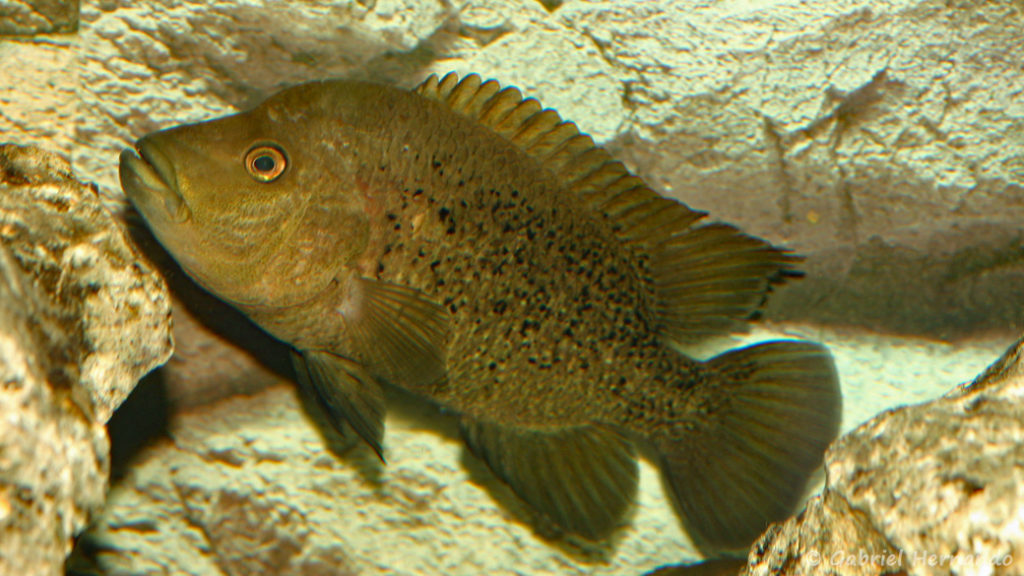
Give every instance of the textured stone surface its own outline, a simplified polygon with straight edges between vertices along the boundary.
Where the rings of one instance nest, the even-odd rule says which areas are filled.
[[[34,145],[58,152],[71,159],[75,123],[79,117],[75,94],[78,89],[75,70],[75,48],[78,42],[74,36],[63,35],[28,38],[0,38],[0,141],[25,145]]]
[[[567,25],[592,39],[621,77],[629,121],[617,142],[645,175],[693,205],[777,239],[808,255],[808,279],[780,293],[769,303],[778,317],[804,317],[942,334],[964,325],[1024,327],[1024,312],[1018,295],[1024,291],[1024,242],[1018,225],[1024,215],[1024,104],[1017,95],[1024,89],[1022,7],[1014,2],[875,1],[720,3],[697,8],[666,0],[633,4],[583,1],[567,4],[557,14]]]
[[[45,33],[53,33],[72,32],[78,28],[79,0],[0,0],[0,35],[27,35]]]
[[[942,335],[981,330],[1024,328],[1024,314],[1013,297],[1024,288],[1024,241],[1018,224],[1024,216],[1024,74],[1019,65],[1024,53],[1020,3],[928,0],[842,0],[811,4],[789,0],[757,3],[648,0],[615,3],[578,0],[555,7],[531,0],[296,2],[285,12],[262,0],[219,2],[107,2],[84,5],[82,77],[87,112],[81,122],[74,166],[109,195],[119,194],[108,159],[124,144],[148,131],[248,107],[283,85],[335,75],[372,78],[412,86],[429,71],[475,71],[521,87],[617,150],[657,186],[718,218],[737,223],[808,255],[808,278],[774,297],[769,312],[777,318],[812,319]]]
[[[104,503],[110,449],[104,425],[141,376],[163,362],[170,355],[169,308],[166,288],[159,278],[140,263],[109,214],[103,210],[94,191],[70,178],[70,166],[59,157],[33,149],[0,144],[0,574],[60,574],[73,538]]]
[[[839,574],[843,575],[908,573],[918,575],[963,574],[1020,574],[1024,569],[1024,448],[1024,338],[975,381],[939,400],[884,413],[838,441],[826,456],[826,489],[802,514],[768,531],[752,549],[747,573],[753,575]]]

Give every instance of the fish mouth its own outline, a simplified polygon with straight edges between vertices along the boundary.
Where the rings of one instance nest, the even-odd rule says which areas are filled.
[[[133,148],[125,148],[120,155],[119,175],[121,184],[129,199],[146,218],[153,216],[155,210],[162,212],[169,221],[182,222],[189,218],[190,211],[178,188],[174,166],[152,141],[144,138],[138,141]]]

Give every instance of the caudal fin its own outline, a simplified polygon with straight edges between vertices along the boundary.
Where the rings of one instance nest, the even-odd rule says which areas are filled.
[[[727,352],[705,363],[715,388],[708,397],[704,412],[655,442],[663,458],[663,470],[691,539],[706,555],[748,547],[770,523],[787,518],[803,496],[808,479],[821,464],[826,447],[837,437],[841,415],[841,394],[832,357],[824,347],[809,342],[774,341]]]

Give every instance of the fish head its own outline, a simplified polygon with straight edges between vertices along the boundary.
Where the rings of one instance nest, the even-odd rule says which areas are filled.
[[[346,135],[331,119],[330,100],[307,89],[285,91],[250,111],[150,133],[120,154],[121,186],[160,242],[194,280],[211,292],[233,304],[260,307],[292,306],[307,301],[326,288],[344,266],[364,250],[369,232],[364,199],[354,182],[355,161],[337,150]]]

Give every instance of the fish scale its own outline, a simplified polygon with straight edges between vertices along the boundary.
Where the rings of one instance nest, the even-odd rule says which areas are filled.
[[[416,91],[335,79],[288,88],[248,112],[150,134],[121,154],[121,184],[156,235],[189,275],[291,347],[298,380],[340,430],[350,426],[384,459],[385,384],[403,387],[457,415],[466,446],[537,513],[538,521],[590,539],[606,539],[621,524],[635,496],[638,479],[635,443],[654,447],[683,523],[695,544],[708,555],[738,550],[795,507],[826,446],[837,435],[841,397],[831,355],[821,346],[810,342],[774,341],[732,350],[703,362],[688,358],[670,346],[738,329],[763,301],[771,285],[792,274],[799,258],[724,223],[702,223],[705,214],[656,193],[558,113],[492,80],[429,77]]]
[[[389,170],[375,178],[368,173],[369,188],[398,192],[370,194],[383,200],[382,218],[370,226],[382,230],[378,279],[412,286],[446,305],[452,314],[453,339],[447,350],[447,383],[424,391],[436,401],[466,414],[494,418],[496,411],[514,415],[517,424],[564,426],[621,417],[611,413],[617,407],[594,403],[583,406],[556,401],[560,397],[573,397],[596,388],[610,388],[616,377],[600,373],[605,358],[616,358],[615,348],[634,348],[638,339],[654,340],[648,334],[623,331],[608,338],[609,326],[641,325],[640,285],[618,247],[607,240],[613,236],[605,221],[574,217],[572,213],[589,210],[568,194],[555,195],[559,186],[506,143],[489,137],[479,126],[440,112],[429,120],[444,124],[448,138],[435,138],[432,124],[414,134],[382,127],[382,134],[399,134],[401,139],[381,143]],[[507,158],[499,170],[482,170],[473,164],[494,157]],[[575,329],[566,337],[569,321],[556,310],[574,309]],[[496,302],[514,302],[514,315],[494,312]],[[566,259],[591,263],[584,269],[565,265]],[[590,304],[582,314],[574,304],[583,300]],[[557,360],[543,361],[552,349],[558,351]],[[663,348],[651,346],[651,353],[663,355]],[[429,159],[416,151],[432,149]],[[585,299],[581,295],[585,288],[594,288]],[[393,118],[405,118],[403,111],[395,111]],[[524,252],[514,267],[516,252]],[[638,373],[630,381],[645,381]],[[584,361],[591,369],[578,369]],[[521,328],[532,323],[533,331]],[[416,252],[403,248],[416,245]]]

